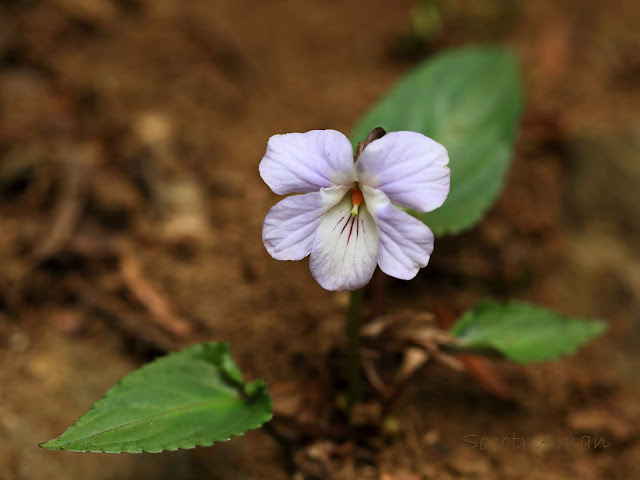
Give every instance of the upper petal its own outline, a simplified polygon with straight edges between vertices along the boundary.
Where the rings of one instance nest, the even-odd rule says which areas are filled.
[[[328,290],[355,290],[367,284],[371,279],[376,268],[378,253],[378,238],[375,224],[365,205],[361,205],[357,215],[351,215],[352,202],[348,194],[341,202],[326,213],[320,222],[314,244],[311,251],[310,266],[312,274],[321,286]]]
[[[393,277],[405,280],[410,280],[416,276],[420,268],[424,268],[428,263],[434,247],[434,235],[424,223],[405,212],[394,207],[384,193],[379,190],[364,186],[362,188],[365,199],[376,222],[379,242],[378,264],[383,272]]]
[[[266,216],[263,224],[262,239],[269,254],[274,258],[280,260],[299,260],[305,257],[310,253],[322,215],[339,202],[346,195],[347,187],[334,187],[320,190],[322,191],[287,197],[272,207]]]
[[[361,184],[382,190],[394,204],[422,212],[434,210],[443,204],[449,192],[450,182],[449,160],[447,151],[443,146],[428,137],[416,132],[401,131],[389,133],[368,145],[360,155],[356,163],[356,175]]]
[[[337,185],[348,185],[355,181],[355,170],[353,160],[352,146],[346,136],[336,130],[313,130],[305,133],[292,133],[272,136],[268,142],[266,152],[259,166],[260,175],[270,188],[277,194],[300,193],[311,192]]]

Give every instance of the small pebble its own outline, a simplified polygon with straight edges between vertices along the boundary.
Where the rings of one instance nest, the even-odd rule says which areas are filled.
[[[30,337],[24,332],[17,331],[13,333],[10,337],[9,342],[9,346],[12,351],[16,353],[24,353],[28,348],[30,344]]]

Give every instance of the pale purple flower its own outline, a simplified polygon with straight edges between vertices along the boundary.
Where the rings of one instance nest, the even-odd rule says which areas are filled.
[[[285,198],[270,209],[263,224],[263,242],[269,254],[277,260],[300,260],[309,255],[312,275],[322,287],[328,290],[354,290],[368,284],[378,264],[387,275],[406,280],[414,278],[419,270],[427,265],[434,246],[434,235],[424,223],[397,207],[409,208],[419,212],[428,212],[442,205],[449,193],[450,175],[447,150],[441,145],[420,133],[403,131],[386,134],[383,129],[375,129],[359,147],[355,162],[351,144],[347,137],[335,130],[315,130],[304,133],[293,133],[273,136],[269,139],[266,152],[259,166],[261,177],[276,194],[302,193]]]

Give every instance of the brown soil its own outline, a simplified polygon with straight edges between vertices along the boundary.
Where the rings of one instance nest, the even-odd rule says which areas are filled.
[[[546,479],[640,479],[639,403],[640,215],[638,192],[640,42],[637,36],[639,2],[485,0],[481,2],[443,2],[443,31],[427,46],[409,37],[411,2],[195,0],[21,0],[0,3],[0,479],[96,478],[177,479],[215,478]],[[156,455],[84,455],[40,450],[36,444],[58,435],[117,379],[156,354],[206,339],[229,341],[246,376],[266,378],[277,403],[298,390],[318,410],[333,402],[322,387],[331,353],[342,348],[347,296],[324,291],[312,280],[306,262],[276,262],[267,255],[259,237],[264,214],[277,199],[260,180],[256,169],[270,134],[330,127],[347,132],[361,114],[413,64],[436,50],[477,42],[510,45],[520,56],[527,89],[527,109],[506,190],[484,221],[466,234],[438,239],[431,265],[411,283],[385,280],[385,306],[392,312],[409,308],[451,319],[481,297],[518,298],[539,302],[564,312],[607,319],[611,327],[607,336],[558,363],[522,367],[497,362],[489,376],[504,381],[513,398],[503,401],[464,374],[433,366],[423,369],[399,399],[385,438],[374,438],[365,446],[315,436],[287,451],[263,430],[205,449]]]

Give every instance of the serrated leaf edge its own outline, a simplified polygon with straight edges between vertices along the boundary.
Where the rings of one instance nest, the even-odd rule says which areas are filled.
[[[119,452],[107,452],[100,450],[71,450],[63,446],[52,447],[47,445],[57,440],[93,410],[95,410],[100,402],[110,396],[115,389],[134,374],[145,368],[166,360],[169,354],[157,358],[124,376],[105,392],[103,396],[91,405],[89,409],[77,419],[59,436],[46,442],[39,443],[37,447],[52,451],[59,451],[61,450],[78,453],[105,453],[109,454],[130,453],[160,453],[164,451],[176,451],[180,449],[192,449],[198,447],[206,447],[211,446],[216,443],[227,442],[232,438],[244,435],[248,431],[257,429],[269,421],[273,418],[272,403],[267,391],[267,384],[263,380],[259,378],[244,384],[244,388],[238,390],[240,394],[248,395],[245,389],[247,385],[261,383],[260,387],[256,389],[250,397],[252,401],[255,401],[259,395],[263,394],[268,404],[269,413],[268,417],[265,421],[251,423],[248,429],[232,433],[229,437],[211,442],[199,443],[188,446],[181,446],[179,445],[174,448],[164,448],[161,450],[150,450],[146,449],[132,450],[123,450]],[[205,345],[216,347],[223,348],[227,354],[231,354],[230,345],[226,342],[204,342],[206,343],[193,345],[189,347],[181,352],[171,352],[177,354],[201,347],[205,350]],[[226,379],[236,388],[240,387],[234,380],[222,367],[218,367],[221,371]]]

